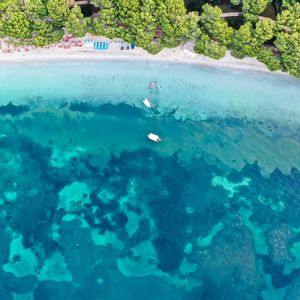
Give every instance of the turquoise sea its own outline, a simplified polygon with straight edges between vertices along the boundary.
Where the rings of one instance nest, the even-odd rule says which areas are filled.
[[[113,299],[136,300],[201,300],[293,300],[300,299],[300,81],[287,76],[251,71],[215,68],[194,65],[132,61],[71,60],[64,61],[13,63],[1,63],[0,86],[0,300],[109,300]],[[154,143],[146,138],[149,131],[158,134],[162,139],[162,143]],[[147,97],[153,105],[152,110],[145,107],[141,101]],[[151,80],[156,82],[156,88],[148,87]]]

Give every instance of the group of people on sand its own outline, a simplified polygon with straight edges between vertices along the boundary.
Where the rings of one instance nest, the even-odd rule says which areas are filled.
[[[62,42],[58,43],[54,43],[47,46],[44,46],[43,49],[49,49],[58,48],[65,49],[69,49],[73,47],[82,47],[83,45],[82,41],[77,39],[77,41],[75,35],[65,35]],[[1,48],[3,53],[9,53],[11,54],[17,52],[27,52],[31,50],[32,49],[37,49],[40,47],[34,46],[30,46],[12,47],[14,46],[8,44],[6,41],[2,40],[0,50]]]
[[[93,39],[87,40],[83,40],[75,37],[74,35],[66,34],[61,42],[57,43],[54,43],[43,47],[31,46],[27,45],[25,46],[15,47],[11,45],[4,39],[0,40],[0,49],[4,53],[10,53],[10,54],[18,52],[27,52],[33,49],[43,48],[44,49],[58,49],[56,48],[65,49],[70,49],[74,47],[88,47],[86,42],[87,42],[91,43],[89,47],[93,48],[94,41]],[[133,49],[137,46],[136,45],[132,43],[133,44],[126,43],[122,41],[113,41],[109,43],[112,48],[119,48],[122,50],[128,50]]]

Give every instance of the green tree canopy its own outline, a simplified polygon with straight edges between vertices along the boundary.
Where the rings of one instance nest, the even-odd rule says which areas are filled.
[[[65,24],[65,26],[68,32],[78,37],[83,37],[87,32],[88,22],[86,18],[84,18],[80,8],[77,4],[75,4],[70,13]]]
[[[116,2],[117,10],[119,18],[120,30],[120,36],[124,39],[130,42],[134,42],[138,44],[138,45],[147,49],[154,37],[157,26],[156,4],[154,0],[117,0]]]
[[[42,0],[27,0],[25,4],[25,11],[28,16],[32,21],[45,18],[47,14],[47,10],[45,5]]]
[[[243,0],[243,12],[248,12],[257,15],[261,14],[271,2],[270,0]]]
[[[62,26],[67,20],[70,13],[66,0],[49,0],[47,3],[47,11],[48,9],[49,16],[57,25]]]
[[[43,47],[50,44],[55,42],[59,42],[62,39],[63,35],[63,30],[55,29],[52,23],[48,21],[44,20],[38,20],[34,22],[33,29],[33,41],[35,45],[39,47]]]
[[[184,38],[186,40],[194,39],[198,37],[200,33],[200,30],[198,24],[200,18],[197,12],[190,12],[189,14],[188,12],[185,29]]]
[[[278,31],[276,37],[276,39],[274,43],[280,52],[283,67],[293,76],[300,77],[300,3],[296,3],[295,5],[290,5],[289,8],[283,11],[278,15],[276,25]]]
[[[288,8],[295,4],[299,2],[299,0],[282,0],[282,7],[284,8]]]
[[[281,61],[279,55],[275,55],[271,49],[266,47],[261,47],[257,55],[257,59],[261,62],[265,64],[268,68],[269,70],[274,71],[279,70],[281,67]]]
[[[162,29],[163,33],[162,40],[166,46],[175,46],[179,44],[182,39],[190,34],[187,29],[189,27],[190,32],[192,32],[196,29],[191,28],[191,24],[189,18],[193,20],[192,24],[196,25],[197,18],[196,20],[195,16],[197,15],[190,16],[187,14],[185,6],[184,1],[180,0],[166,0],[164,1],[160,1],[157,8],[158,19],[159,25]]]
[[[4,15],[3,14],[1,19],[4,24],[3,29],[5,36],[8,36],[15,39],[27,39],[31,37],[30,25],[30,21],[27,15],[16,7],[11,7],[10,9],[6,9],[6,11]]]
[[[259,43],[263,43],[270,40],[274,37],[275,29],[275,23],[270,19],[262,19],[264,20],[259,20],[256,24],[256,26],[254,34],[255,37]]]
[[[240,5],[241,1],[242,0],[230,0],[230,3],[235,6],[236,6]]]
[[[99,5],[100,9],[99,16],[98,18],[94,18],[92,22],[93,26],[93,30],[96,34],[100,35],[104,35],[110,38],[117,36],[118,30],[118,16],[115,1],[109,0],[94,0],[95,4]]]
[[[286,70],[292,75],[298,77],[300,77],[300,34],[299,32],[291,33],[282,32],[277,34],[277,39],[276,37],[275,44],[276,46],[280,52],[283,65]]]
[[[151,44],[155,36],[157,27],[157,17],[156,4],[154,0],[144,0],[141,7],[136,9],[137,15],[133,16],[133,21],[135,25],[133,29],[133,41],[139,45],[147,49]],[[149,48],[151,52],[156,50],[150,48]]]
[[[225,46],[221,45],[216,41],[212,40],[207,34],[203,33],[201,33],[198,38],[194,49],[197,53],[203,54],[210,57],[214,59],[219,59],[224,57],[226,53],[227,48]]]
[[[235,57],[240,58],[242,58],[246,56],[254,57],[257,53],[259,49],[259,44],[257,40],[254,35],[254,31],[250,22],[247,22],[238,29],[240,30],[236,30],[233,36],[232,45],[231,44],[232,53]]]
[[[291,6],[287,9],[282,11],[277,17],[276,23],[278,31],[296,32],[300,32],[300,3],[296,3],[295,5]]]
[[[0,13],[1,15],[5,13],[8,9],[10,11],[15,10],[19,10],[22,4],[23,3],[19,0],[4,0],[0,1]]]
[[[233,30],[222,17],[222,13],[221,9],[215,6],[215,7],[212,6],[208,4],[206,4],[202,7],[203,9],[203,13],[201,14],[201,18],[200,20],[201,26],[205,33],[207,33],[212,39],[216,40],[222,44],[223,45],[227,45],[231,43],[231,41],[233,34]]]

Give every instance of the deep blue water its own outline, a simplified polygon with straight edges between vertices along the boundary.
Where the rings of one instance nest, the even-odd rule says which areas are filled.
[[[171,299],[237,299],[292,300],[300,298],[300,142],[297,95],[300,89],[299,82],[286,77],[269,76],[257,73],[257,84],[254,74],[228,72],[236,82],[235,91],[237,99],[241,91],[256,103],[257,114],[253,117],[254,104],[242,104],[250,111],[241,110],[241,101],[230,100],[217,89],[210,99],[203,87],[199,102],[207,104],[201,108],[196,107],[198,87],[185,91],[188,101],[194,101],[194,108],[184,102],[184,82],[178,94],[171,82],[184,78],[184,67],[174,66],[172,78],[158,77],[171,66],[151,65],[151,73],[144,78],[139,65],[131,73],[141,77],[134,83],[141,90],[137,93],[125,85],[111,91],[110,84],[97,91],[98,78],[92,70],[88,75],[95,99],[79,99],[58,79],[49,85],[50,94],[41,87],[47,80],[35,81],[37,65],[19,67],[18,76],[29,84],[30,91],[21,102],[18,96],[26,94],[24,81],[13,90],[8,78],[1,97],[0,118],[0,264],[0,299],[52,300],[67,299]],[[205,74],[227,78],[226,71],[209,69],[195,70],[190,65],[185,67],[195,75],[199,74],[199,84],[213,90],[214,83],[205,82]],[[276,121],[272,112],[283,108],[286,94],[293,100],[295,106],[279,113],[282,117]],[[274,107],[264,97],[257,99],[262,89],[271,91],[276,81]],[[146,94],[157,105],[151,112],[142,106],[139,92]],[[160,143],[153,143],[145,137],[150,132],[158,133],[164,140]],[[154,90],[148,89],[148,82],[154,78],[159,86]],[[237,81],[242,75],[249,79],[250,88]],[[6,75],[15,72],[17,66],[5,66]],[[48,65],[43,76],[50,77],[53,66]],[[172,93],[177,102],[175,106],[167,104]],[[290,90],[280,94],[279,82]],[[119,94],[123,101],[114,101],[108,98]],[[262,77],[265,83],[251,94],[253,86],[262,84]],[[235,107],[239,114],[229,111],[227,107]],[[263,101],[265,105],[265,116],[261,118]],[[102,74],[104,82],[110,80]],[[116,72],[115,79],[121,81]]]

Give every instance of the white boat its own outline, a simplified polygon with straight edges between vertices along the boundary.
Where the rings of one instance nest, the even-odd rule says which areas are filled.
[[[161,138],[157,135],[152,133],[149,133],[147,136],[149,139],[155,142],[161,142]]]
[[[144,105],[149,108],[151,108],[151,104],[149,100],[145,98],[143,101]]]

